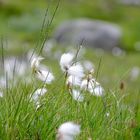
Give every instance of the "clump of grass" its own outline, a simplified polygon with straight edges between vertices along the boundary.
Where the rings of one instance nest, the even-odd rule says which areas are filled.
[[[9,81],[6,75],[6,85],[0,90],[3,92],[3,96],[0,99],[0,134],[2,139],[47,139],[52,140],[56,139],[57,130],[61,124],[65,122],[72,121],[80,125],[81,127],[81,131],[80,135],[75,138],[78,139],[131,139],[139,137],[138,128],[139,127],[138,120],[139,104],[135,103],[133,107],[126,101],[130,98],[129,94],[124,93],[123,89],[109,90],[105,89],[105,93],[102,97],[94,96],[87,91],[81,90],[81,91],[85,99],[81,101],[77,100],[73,100],[72,94],[65,84],[67,78],[65,73],[57,74],[56,81],[51,82],[51,85],[47,85],[44,80],[42,82],[36,79],[34,75],[27,77],[32,80],[28,83],[25,78],[25,75],[20,77],[13,85],[14,81]],[[32,99],[34,93],[37,89],[42,87],[47,89],[43,95],[39,96],[37,104]],[[40,65],[42,64],[33,65],[32,63],[33,72],[37,73],[37,71],[41,72]],[[70,88],[75,88],[79,90],[78,86]],[[26,68],[31,69],[29,64]],[[14,78],[16,81],[16,72]],[[48,78],[46,75],[46,80]],[[78,61],[78,58],[75,59]]]
[[[131,91],[127,90],[125,82],[119,82],[123,80],[121,77],[125,73],[123,67],[128,61],[125,62],[126,57],[115,58],[109,55],[103,54],[104,60],[102,65],[100,60],[99,62],[100,55],[97,56],[96,52],[90,51],[86,52],[83,58],[80,55],[80,48],[74,55],[70,53],[63,54],[62,56],[56,56],[56,60],[53,58],[48,58],[44,56],[44,60],[39,56],[43,54],[44,50],[43,48],[46,40],[44,39],[45,36],[42,28],[40,39],[35,48],[29,57],[23,59],[27,62],[26,67],[26,72],[21,75],[17,74],[21,71],[20,67],[17,72],[17,64],[20,64],[20,61],[16,59],[10,65],[15,66],[7,70],[5,66],[5,56],[3,50],[3,44],[2,47],[3,77],[0,81],[4,81],[4,83],[0,85],[0,139],[13,140],[17,139],[26,140],[30,139],[45,140],[53,140],[59,137],[63,131],[60,131],[63,125],[62,124],[69,121],[79,127],[77,133],[72,133],[72,139],[87,140],[98,139],[109,140],[116,139],[114,140],[123,139],[140,139],[139,126],[139,116],[140,112],[139,105],[139,91],[131,89]],[[101,92],[99,87],[96,90],[100,94],[96,94],[95,89],[95,87],[102,85],[97,82],[98,79],[100,82],[102,74],[101,70],[109,77],[110,75],[110,83],[104,84]],[[99,68],[94,67],[90,65],[90,69],[87,64],[86,67],[79,63],[86,58],[93,60],[94,57]],[[59,53],[57,49],[51,52],[51,57]],[[116,75],[118,71],[121,76],[116,80]],[[112,72],[113,66],[116,71]],[[126,58],[131,60],[131,56]],[[46,24],[45,20],[42,27]],[[60,60],[60,67],[59,64],[58,57]],[[34,55],[36,51],[38,55]],[[122,66],[118,67],[122,62]],[[83,87],[81,85],[84,80]],[[74,129],[67,129],[71,131]],[[133,96],[132,91],[134,91]]]

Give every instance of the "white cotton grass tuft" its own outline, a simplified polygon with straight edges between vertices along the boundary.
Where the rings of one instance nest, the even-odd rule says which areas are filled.
[[[53,73],[49,71],[45,65],[41,65],[40,62],[40,61],[44,59],[44,58],[40,56],[38,57],[34,57],[31,61],[31,67],[33,71],[33,72],[39,80],[43,81],[44,83],[49,84],[55,79],[53,74],[51,74]]]
[[[0,87],[1,87],[5,88],[7,84],[7,80],[6,77],[2,76],[0,78]]]
[[[24,75],[26,73],[27,69],[27,63],[25,61],[21,60],[19,60],[15,57],[8,57],[10,58],[6,58],[4,61],[4,70],[7,74],[8,78],[11,79],[13,78],[13,76],[19,77]]]
[[[74,56],[72,53],[66,53],[62,54],[62,55],[60,59],[60,64],[62,71],[67,72],[65,73],[69,76],[72,76],[82,78],[84,75],[83,67],[80,65],[82,64],[76,63],[73,62]]]
[[[30,49],[27,54],[26,57],[29,62],[30,62],[34,59],[32,58],[37,58],[38,56],[33,49]]]
[[[31,68],[34,70],[38,69],[40,62],[45,58],[38,56],[40,57],[34,57],[31,61]]]
[[[53,74],[49,71],[47,69],[45,70],[40,69],[38,72],[37,70],[36,77],[45,83],[49,84],[55,79]]]
[[[104,94],[104,90],[102,86],[101,88],[101,86],[98,82],[97,83],[93,77],[92,79],[87,80],[89,79],[84,79],[81,84],[80,88],[82,89],[80,90],[85,90],[89,92],[93,95],[98,96],[103,96]]]
[[[82,63],[85,70],[88,71],[94,70],[95,67],[91,61],[85,60],[86,61],[82,61],[84,62]]]
[[[87,80],[89,79],[84,79],[81,84],[81,89],[86,90],[88,90],[90,92],[94,89],[95,85],[95,81],[96,83],[95,79],[91,78],[93,79]]]
[[[57,136],[56,140],[74,140],[74,137],[67,135],[65,135],[61,136],[63,135],[59,136],[57,134]]]
[[[80,78],[84,77],[84,73],[83,68],[80,64],[76,64],[76,65],[71,66],[68,71],[68,74],[73,76],[80,77]]]
[[[102,96],[104,94],[104,90],[98,82],[93,78],[94,70],[94,65],[89,61],[84,61],[83,63],[83,67],[80,63],[76,63],[72,60],[74,59],[74,55],[70,53],[63,53],[60,59],[60,64],[62,71],[64,71],[66,74],[66,85],[68,86],[70,94],[72,95],[73,99],[79,101],[83,101],[84,99],[84,98],[80,92],[81,91],[76,90],[79,85],[80,89],[80,90],[84,90],[89,92],[93,95],[98,96]],[[84,74],[84,70],[86,71]],[[79,97],[79,98],[76,97],[80,96]]]
[[[3,95],[3,92],[0,91],[0,96],[2,99]]]
[[[45,88],[40,88],[36,90],[35,91],[31,96],[31,100],[35,101],[36,103],[40,97],[46,94],[44,93],[47,93],[47,89]]]
[[[97,85],[99,86],[95,86],[95,88],[94,88],[92,93],[96,96],[103,96],[104,94],[104,89],[100,86],[102,85]]]
[[[136,79],[139,77],[140,73],[140,68],[138,66],[134,66],[131,70],[130,73],[130,77],[132,81],[138,80]]]
[[[109,117],[110,115],[109,111],[108,113],[107,111],[106,116]]]
[[[71,87],[76,86],[80,86],[81,82],[81,78],[74,76],[70,75],[70,77],[69,75],[66,81],[66,85],[70,86]]]
[[[72,90],[72,93],[71,94],[74,100],[81,102],[83,102],[84,98],[84,97],[80,91],[78,90],[74,90],[76,89]]]
[[[75,136],[79,135],[80,133],[80,125],[76,124],[72,122],[66,122],[64,123],[58,128],[56,140],[74,140]]]
[[[27,70],[28,65],[27,62],[22,59],[18,59],[17,57],[11,56],[13,57],[8,57],[4,59],[4,64],[3,68],[1,68],[2,71],[0,72],[3,72],[3,75],[0,76],[0,87],[4,88],[8,85],[7,84],[10,86],[13,85],[11,86],[15,86],[18,80],[19,79],[23,77],[24,75],[24,81],[27,73],[28,73],[28,68]]]
[[[71,66],[73,58],[74,58],[74,55],[71,53],[66,53],[62,54],[62,55],[60,59],[60,64],[62,71],[65,71],[66,70]]]

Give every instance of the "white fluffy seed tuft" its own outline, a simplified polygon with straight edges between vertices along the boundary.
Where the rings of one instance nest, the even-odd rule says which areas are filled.
[[[54,79],[54,75],[46,69],[47,70],[42,70],[40,69],[37,73],[36,75],[38,79],[39,79],[45,83],[50,84]]]
[[[37,69],[38,68],[41,61],[42,60],[45,58],[41,57],[34,57],[31,61],[31,68],[33,69]]]
[[[80,64],[76,64],[76,65],[71,66],[68,71],[68,74],[73,76],[80,77],[80,78],[84,77],[84,73],[83,68]]]
[[[66,53],[62,54],[62,55],[60,59],[60,65],[62,70],[64,71],[69,68],[71,64],[74,57],[74,55],[70,53]]]
[[[66,83],[66,85],[69,85],[70,87],[75,86],[80,86],[81,82],[81,78],[75,76],[69,75],[71,76],[68,76]]]
[[[80,134],[80,125],[76,124],[72,122],[65,122],[67,123],[63,123],[58,129],[57,138],[57,140],[74,140],[74,137],[79,134]]]
[[[79,90],[72,90],[72,93],[71,93],[74,100],[81,102],[83,102],[84,98],[84,97]]]
[[[47,89],[45,88],[40,88],[36,90],[31,97],[31,100],[38,101],[39,97],[43,96],[47,91]]]

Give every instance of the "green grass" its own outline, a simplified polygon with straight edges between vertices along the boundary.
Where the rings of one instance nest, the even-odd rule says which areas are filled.
[[[83,50],[80,50],[79,57],[80,62],[86,60],[90,60],[95,66],[95,72],[94,77],[97,77],[97,81],[102,85],[105,90],[105,96],[101,97],[92,96],[87,92],[83,92],[85,98],[84,102],[78,102],[72,99],[65,84],[65,76],[61,71],[59,64],[59,57],[55,58],[53,57],[60,52],[58,51],[65,52],[71,51],[74,49],[55,45],[51,54],[42,52],[41,54],[45,57],[43,64],[47,65],[53,72],[56,79],[51,85],[45,85],[48,91],[40,100],[41,106],[37,110],[34,102],[30,102],[30,96],[37,88],[41,88],[43,84],[32,75],[29,74],[19,78],[14,77],[10,82],[7,82],[6,88],[1,88],[0,84],[0,91],[3,91],[4,96],[0,98],[0,140],[53,140],[55,139],[58,127],[63,123],[68,121],[72,121],[81,125],[81,134],[75,139],[80,140],[86,140],[90,138],[98,140],[140,140],[140,89],[139,87],[140,79],[138,76],[134,81],[131,77],[131,71],[133,67],[140,67],[139,58],[140,58],[139,53],[126,52],[126,55],[117,57],[106,53],[98,53],[94,50],[90,49],[86,50],[83,56],[80,55]],[[3,51],[5,57],[15,55],[16,57],[21,56],[24,58],[29,50],[36,47],[37,42],[39,41],[36,51],[38,52],[45,35],[41,36],[39,35],[46,5],[45,1],[34,1],[36,2],[28,1],[20,2],[17,0],[9,1],[8,5],[4,6],[0,15],[1,22],[0,23],[0,29],[3,39],[0,41],[4,43],[4,48],[0,47],[0,54]],[[51,36],[52,29],[62,21],[66,19],[81,17],[86,17],[106,20],[108,21],[115,22],[122,26],[124,33],[122,40],[124,49],[133,50],[135,42],[139,40],[139,8],[135,7],[126,7],[113,4],[107,1],[106,5],[111,4],[113,8],[104,10],[104,5],[102,0],[95,3],[89,0],[86,1],[76,1],[73,5],[71,2],[67,1],[61,3],[59,9],[49,30],[48,36]],[[55,5],[51,5],[51,9],[49,19],[50,19],[56,5],[56,1],[53,1]],[[26,78],[29,78],[30,82],[26,82]],[[32,69],[28,65],[27,70]],[[123,89],[120,88],[123,83]]]
[[[131,139],[135,138],[135,132],[136,126],[131,126],[135,118],[133,111],[129,106],[122,103],[124,100],[119,103],[117,103],[120,97],[114,97],[109,91],[104,99],[93,97],[87,95],[86,101],[82,103],[78,103],[72,100],[68,93],[57,89],[58,91],[49,92],[42,100],[42,107],[35,111],[34,104],[30,103],[27,95],[26,95],[29,91],[26,86],[21,86],[26,89],[23,94],[21,91],[13,92],[9,92],[10,95],[6,95],[1,103],[1,117],[0,122],[1,120],[1,139],[44,139],[48,139],[52,140],[55,139],[56,130],[60,124],[66,121],[72,121],[76,122],[80,124],[82,130],[80,135],[78,138],[79,140],[86,139],[90,137],[94,139],[105,139],[109,140],[114,139]],[[110,113],[111,114],[107,117],[106,113]]]
[[[57,87],[57,90],[52,90],[47,93],[41,100],[42,105],[37,111],[33,104],[29,102],[29,98],[28,94],[32,91],[33,85],[31,89],[26,87],[28,86],[23,84],[21,88],[18,86],[16,90],[13,89],[8,92],[1,101],[1,118],[0,116],[1,128],[0,132],[1,136],[1,139],[44,139],[48,139],[52,140],[55,139],[56,130],[60,124],[66,121],[73,121],[79,123],[81,126],[82,131],[78,139],[87,139],[88,136],[94,139],[105,139],[109,140],[114,139],[118,140],[119,139],[136,139],[135,133],[135,129],[138,129],[138,126],[133,106],[132,107],[124,103],[125,99],[119,100],[123,96],[118,92],[114,93],[108,92],[104,98],[98,98],[90,95],[86,93],[86,99],[83,103],[79,103],[71,99],[67,91],[60,86],[60,88]],[[107,117],[106,113],[110,113],[111,114]],[[136,123],[135,126],[131,123]]]
[[[37,109],[36,108],[34,103],[30,101],[30,96],[34,91],[36,89],[42,87],[42,83],[36,79],[33,75],[30,77],[32,82],[27,84],[25,81],[25,76],[20,78],[14,86],[13,82],[8,84],[7,83],[7,87],[4,91],[4,97],[0,98],[0,138],[6,140],[13,140],[17,139],[26,140],[44,140],[48,139],[50,140],[54,140],[56,135],[57,129],[61,124],[67,121],[73,121],[81,125],[81,132],[77,139],[78,140],[86,140],[87,138],[107,140],[125,140],[138,140],[140,137],[140,131],[139,133],[140,125],[139,123],[140,119],[140,102],[139,104],[140,97],[139,92],[140,88],[138,88],[140,80],[139,78],[134,81],[130,81],[130,69],[134,66],[139,66],[139,54],[128,54],[125,56],[119,57],[115,57],[110,54],[98,54],[91,50],[87,50],[85,54],[80,61],[85,60],[89,60],[94,63],[95,67],[95,78],[98,70],[99,75],[97,79],[105,89],[105,96],[101,97],[93,96],[86,92],[84,92],[85,99],[84,102],[78,102],[72,99],[66,87],[64,77],[59,66],[59,61],[52,58],[46,57],[43,63],[50,67],[53,71],[56,79],[51,85],[46,85],[48,92],[44,96],[40,98],[41,107]],[[124,84],[124,89],[120,90],[120,85],[123,80]],[[101,64],[99,70],[98,67],[101,59]],[[56,52],[58,51],[57,47],[53,50]],[[28,66],[27,69],[31,69]],[[66,50],[63,48],[64,52]],[[106,114],[109,113],[109,116]]]

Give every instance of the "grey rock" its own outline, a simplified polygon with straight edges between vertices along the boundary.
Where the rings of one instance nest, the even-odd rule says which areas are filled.
[[[78,19],[76,20],[66,21],[59,26],[54,32],[53,37],[57,42],[63,45],[78,45],[82,42],[85,47],[102,48],[102,49],[111,51],[114,47],[118,47],[120,43],[120,39],[122,34],[120,27],[115,24],[110,23],[103,21],[96,20],[82,19]]]
[[[140,0],[120,0],[120,3],[125,5],[129,5],[140,6]]]

